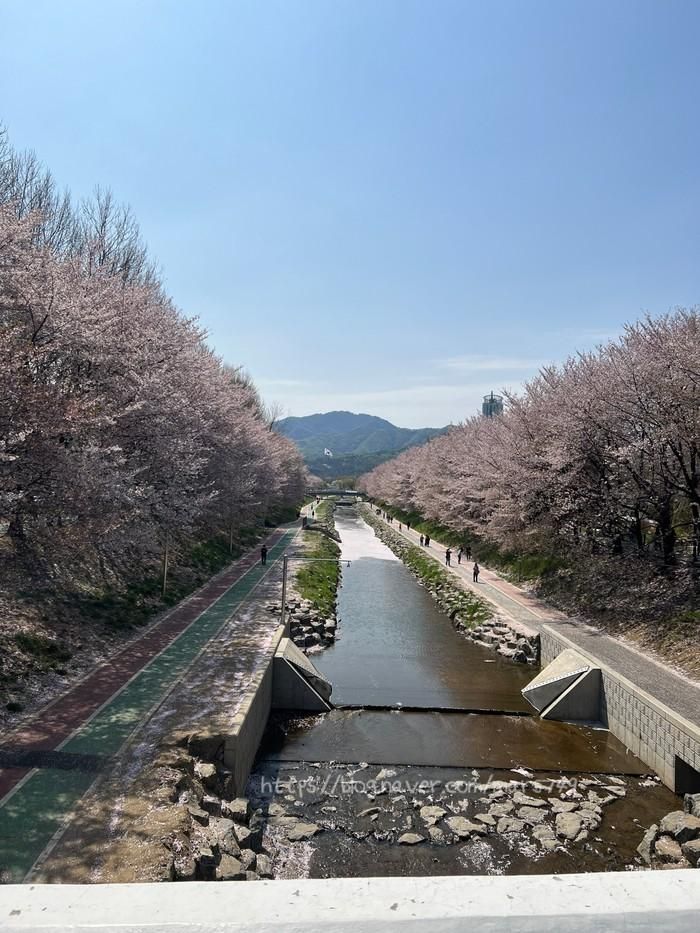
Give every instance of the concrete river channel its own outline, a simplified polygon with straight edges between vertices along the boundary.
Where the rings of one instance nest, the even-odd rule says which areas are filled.
[[[333,711],[314,717],[273,716],[247,791],[266,815],[265,834],[277,878],[506,873],[551,873],[629,869],[641,864],[635,850],[646,828],[678,804],[673,794],[647,773],[648,769],[606,730],[539,719],[520,693],[538,669],[511,661],[462,637],[417,580],[352,508],[338,508],[335,517],[344,563],[338,599],[339,635],[335,644],[312,657],[315,665],[333,683]]]

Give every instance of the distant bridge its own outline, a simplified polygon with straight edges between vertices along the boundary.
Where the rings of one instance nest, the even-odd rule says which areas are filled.
[[[353,489],[344,489],[328,487],[320,490],[311,490],[309,494],[320,497],[342,496],[355,497],[361,497],[362,493]]]

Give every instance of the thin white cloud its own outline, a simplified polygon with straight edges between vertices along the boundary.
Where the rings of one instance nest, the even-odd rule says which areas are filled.
[[[495,357],[479,355],[462,355],[443,359],[438,361],[438,365],[442,368],[455,371],[490,372],[533,372],[546,365],[545,361],[536,359],[513,357]]]
[[[305,380],[278,378],[260,378],[255,380],[256,384],[261,387],[278,388],[310,388],[315,384]]]

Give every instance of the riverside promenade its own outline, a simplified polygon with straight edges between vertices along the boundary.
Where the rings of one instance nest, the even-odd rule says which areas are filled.
[[[470,590],[492,605],[496,612],[543,635],[549,630],[554,632],[604,663],[642,690],[700,729],[700,684],[629,645],[582,620],[570,617],[554,609],[523,589],[511,583],[494,571],[481,567],[478,584],[472,581],[473,562],[463,559],[461,565],[457,563],[456,550],[452,548],[452,563],[450,567],[445,566],[445,546],[431,538],[430,546],[421,548],[422,552],[433,559],[460,581],[464,588]],[[397,519],[390,524],[382,518],[383,522],[395,533],[419,547],[419,533],[404,526],[400,532]],[[381,518],[373,511],[373,518]]]
[[[169,699],[176,722],[184,707],[176,699],[190,698],[206,716],[211,694],[226,694],[227,707],[235,713],[236,703],[255,672],[261,648],[280,620],[268,615],[265,632],[251,629],[251,618],[258,603],[277,594],[280,585],[281,557],[297,537],[299,523],[278,529],[267,538],[268,564],[261,566],[258,548],[252,549],[126,644],[118,653],[0,739],[0,875],[3,882],[24,880],[41,857],[54,847],[75,814],[85,809],[83,797],[97,780],[128,762],[135,737],[148,732],[149,724],[161,717]],[[213,667],[197,679],[197,666],[219,640],[222,649],[213,653]],[[153,730],[146,745],[151,748],[161,730]],[[221,660],[224,650],[231,663],[224,667]],[[196,684],[196,691],[190,690],[190,680]]]

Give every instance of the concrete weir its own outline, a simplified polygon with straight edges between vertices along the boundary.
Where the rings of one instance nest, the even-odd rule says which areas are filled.
[[[678,794],[700,792],[700,728],[654,697],[611,667],[579,647],[551,626],[543,625],[541,636],[542,663],[547,665],[523,690],[523,696],[538,710],[543,718],[576,721],[600,722],[635,755],[659,775],[668,788]]]
[[[523,696],[537,709],[543,719],[551,719],[563,721],[584,721],[590,723],[599,723],[601,718],[601,700],[600,695],[601,685],[600,668],[590,659],[585,657],[578,651],[571,649],[565,649],[532,680],[522,691]]]
[[[191,752],[209,760],[220,760],[232,772],[235,791],[239,796],[243,794],[272,709],[283,709],[324,712],[332,708],[329,699],[332,687],[312,663],[289,639],[287,626],[280,625],[274,635],[265,659],[259,664],[235,714],[231,716],[223,712],[212,719],[206,728],[198,728],[191,736],[188,743]]]

